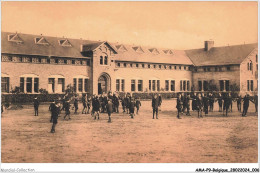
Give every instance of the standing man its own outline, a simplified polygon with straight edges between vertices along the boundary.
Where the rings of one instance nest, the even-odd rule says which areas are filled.
[[[159,110],[161,111],[162,98],[160,93],[158,96],[159,102]]]
[[[113,111],[113,104],[111,99],[109,99],[107,105],[106,106],[109,119],[108,118],[108,123],[111,123],[111,115]]]
[[[113,97],[114,111],[117,113],[119,113],[119,100],[117,95],[115,93]]]
[[[54,107],[56,107],[55,102],[54,100],[50,103],[49,110],[51,113],[51,117],[50,122],[53,122],[53,116],[55,115],[53,115],[55,111],[56,108]],[[64,104],[65,106],[65,103]]]
[[[156,112],[156,119],[158,119],[158,114],[159,100],[157,94],[155,94],[152,100],[153,115],[153,119],[154,119],[154,115]]]
[[[213,112],[214,106],[214,97],[212,93],[209,93],[209,103],[210,111]]]
[[[100,102],[98,98],[98,96],[97,96],[93,99],[92,103],[93,111],[93,115],[95,115],[95,119],[94,117],[95,121],[97,117],[99,119],[100,104]],[[95,114],[96,112],[96,116]]]
[[[256,94],[255,93],[254,97],[255,111],[256,112],[258,112],[258,95]]]
[[[129,105],[129,112],[132,119],[134,118],[135,114],[134,115],[135,106],[135,102],[133,97],[131,97]]]
[[[180,119],[182,119],[180,117],[180,113],[182,110],[182,106],[183,104],[182,99],[182,95],[180,94],[178,94],[176,106],[177,110],[177,118]]]
[[[74,114],[77,114],[78,106],[78,99],[77,95],[75,95],[74,104],[75,110]]]
[[[205,116],[208,114],[209,100],[209,99],[206,93],[205,92],[202,99],[203,101],[203,105]]]
[[[237,99],[237,108],[240,113],[241,111],[241,105],[242,99],[240,94],[239,97]]]
[[[64,121],[68,115],[70,121],[71,117],[70,119],[70,103],[67,99],[65,102],[65,106],[64,110],[65,108],[65,112]]]
[[[137,111],[136,111],[138,115],[139,109],[141,107],[141,103],[140,98],[137,98],[136,101],[136,105]]]
[[[196,98],[195,99],[196,104],[196,108],[198,112],[198,118],[203,117],[202,115],[203,103],[203,102],[202,98],[200,94],[197,94]]]
[[[249,96],[246,92],[246,94],[243,99],[243,110],[242,117],[246,117],[248,115],[246,115],[248,110],[249,104]]]
[[[185,105],[186,103],[186,108],[187,110],[186,115],[190,116],[190,100],[191,98],[189,94],[187,94],[186,101]]]
[[[35,116],[38,116],[38,112],[39,102],[36,96],[34,99],[34,108]]]
[[[224,96],[224,102],[223,115],[224,117],[224,111],[226,111],[226,116],[228,116],[228,112],[230,105],[230,98],[229,94],[225,93],[227,94]]]
[[[59,110],[60,112],[60,106],[57,100],[55,102],[55,107],[53,107],[53,109],[51,111],[53,117],[52,118],[53,124],[51,129],[51,133],[55,133],[55,127],[58,122],[57,119],[58,121]]]

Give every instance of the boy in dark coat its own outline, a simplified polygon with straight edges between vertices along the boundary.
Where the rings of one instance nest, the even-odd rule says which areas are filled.
[[[247,93],[243,99],[243,110],[242,117],[246,117],[248,115],[246,115],[248,110],[249,104],[250,99],[249,101],[249,96]]]
[[[223,103],[223,99],[221,93],[219,93],[218,102],[219,108],[219,112],[222,112]]]
[[[108,118],[108,123],[111,123],[111,115],[113,111],[113,104],[111,99],[109,99],[107,105],[106,106],[109,119]]]
[[[228,116],[228,111],[230,107],[231,102],[231,98],[229,94],[226,94],[226,96],[224,96],[224,102],[223,115],[224,117],[224,111],[226,111],[226,116]]]
[[[36,96],[34,99],[34,108],[35,116],[38,116],[38,112],[39,102]]]
[[[137,110],[136,112],[138,115],[138,112],[141,106],[141,103],[140,98],[137,98],[136,101],[136,106]]]
[[[55,127],[58,122],[57,119],[58,121],[58,117],[60,110],[60,106],[58,102],[56,100],[55,102],[55,106],[54,106],[52,110],[51,108],[52,117],[53,125],[52,126],[51,133],[55,133]]]
[[[152,100],[153,115],[153,119],[154,119],[154,115],[156,112],[156,119],[158,119],[158,114],[159,100],[157,94],[155,94]]]
[[[74,114],[77,114],[78,106],[78,97],[76,96],[74,100],[74,104],[75,110]]]
[[[131,118],[135,118],[134,117],[135,113],[134,115],[135,107],[135,102],[133,97],[131,97],[129,105],[129,111]]]
[[[65,104],[64,110],[65,108],[65,112],[64,121],[68,115],[69,119],[71,119],[70,116],[70,102],[68,101],[66,101]]]
[[[95,119],[94,117],[95,121],[96,119],[97,118],[99,119],[99,115],[100,107],[101,106],[97,95],[93,100],[92,103],[93,111],[93,115],[95,115]],[[95,114],[96,112],[96,115]],[[97,115],[97,117],[96,116]]]
[[[83,95],[82,98],[83,109],[82,110],[82,114],[85,113],[86,115],[87,105],[87,99],[86,95]]]
[[[49,110],[51,113],[51,117],[50,122],[53,122],[53,113],[55,109],[56,106],[54,100],[50,103]]]
[[[181,96],[182,98],[182,96],[180,93],[177,98],[176,109],[177,107],[177,118],[180,119],[181,119],[180,116],[180,111],[181,113],[183,109],[182,108],[183,104]]]

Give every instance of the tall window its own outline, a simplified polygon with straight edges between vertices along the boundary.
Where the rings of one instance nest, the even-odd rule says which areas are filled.
[[[157,91],[160,91],[160,80],[157,80]]]
[[[100,56],[100,65],[103,65],[103,56]]]
[[[59,89],[61,92],[65,92],[65,79],[63,78],[58,78],[58,83]]]
[[[198,85],[199,91],[202,91],[202,81],[198,81]]]
[[[187,81],[187,91],[190,91],[190,81]]]
[[[121,79],[121,91],[123,91],[124,93],[125,89],[125,80],[123,79]]]
[[[225,83],[225,90],[228,91],[229,91],[229,80],[226,80]]]
[[[108,63],[108,57],[106,55],[104,58],[104,65],[107,65]]]
[[[131,80],[131,91],[135,91],[135,80]]]
[[[149,91],[151,91],[151,80],[149,80]]]
[[[27,77],[26,80],[26,89],[27,93],[32,93],[32,78],[31,77]]]
[[[83,91],[83,80],[84,79],[80,78],[78,80],[78,91],[81,92]]]
[[[1,91],[4,92],[9,93],[9,77],[2,77],[1,80]]]
[[[55,94],[55,78],[49,78],[48,81],[49,86],[50,84],[50,88],[53,94],[54,92]]]
[[[20,79],[20,91],[23,92],[24,92],[24,78],[22,76]]]
[[[138,91],[143,91],[143,80],[138,80]]]
[[[165,91],[169,91],[169,80],[165,80]]]
[[[87,92],[88,92],[88,79],[84,79],[84,91]]]
[[[182,79],[180,82],[180,91],[182,91]]]
[[[77,79],[75,77],[73,80],[73,84],[74,92],[78,91],[77,90]]]
[[[120,79],[116,79],[116,91],[120,91]]]
[[[203,89],[204,91],[208,91],[208,81],[204,80],[203,83]]]
[[[224,89],[224,82],[225,81],[221,80],[219,82],[220,87],[220,91],[223,91]]]
[[[186,91],[186,81],[184,79],[183,84],[183,91]]]
[[[155,91],[156,87],[156,80],[152,80],[152,91]]]
[[[173,80],[171,80],[171,91],[175,91],[175,81]]]
[[[37,93],[39,92],[39,78],[34,78],[34,92]]]
[[[247,80],[247,91],[253,91],[253,80]]]

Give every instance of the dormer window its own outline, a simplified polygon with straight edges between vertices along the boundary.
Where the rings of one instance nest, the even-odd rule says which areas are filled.
[[[68,39],[60,39],[62,40],[58,40],[60,46],[67,47],[72,47],[72,46]]]
[[[159,51],[155,48],[151,48],[153,49],[148,49],[151,53],[155,54],[159,54]]]
[[[8,41],[15,42],[18,44],[24,43],[23,42],[23,40],[19,37],[17,33],[16,34],[12,34],[8,35]]]
[[[139,46],[134,46],[136,47],[132,47],[133,49],[134,50],[138,53],[144,53],[143,49]]]
[[[124,45],[120,44],[122,45],[117,45],[115,46],[118,51],[122,51],[123,52],[127,51],[127,50]]]
[[[173,53],[173,51],[171,50],[163,50],[164,53],[168,55],[172,55]]]
[[[49,44],[45,38],[43,37],[36,37],[35,40],[35,44],[45,45],[49,45]]]

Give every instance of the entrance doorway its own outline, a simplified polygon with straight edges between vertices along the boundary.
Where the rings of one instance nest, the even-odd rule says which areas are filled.
[[[98,79],[98,94],[100,94],[107,93],[110,89],[110,78],[108,74],[105,73],[101,75]]]

